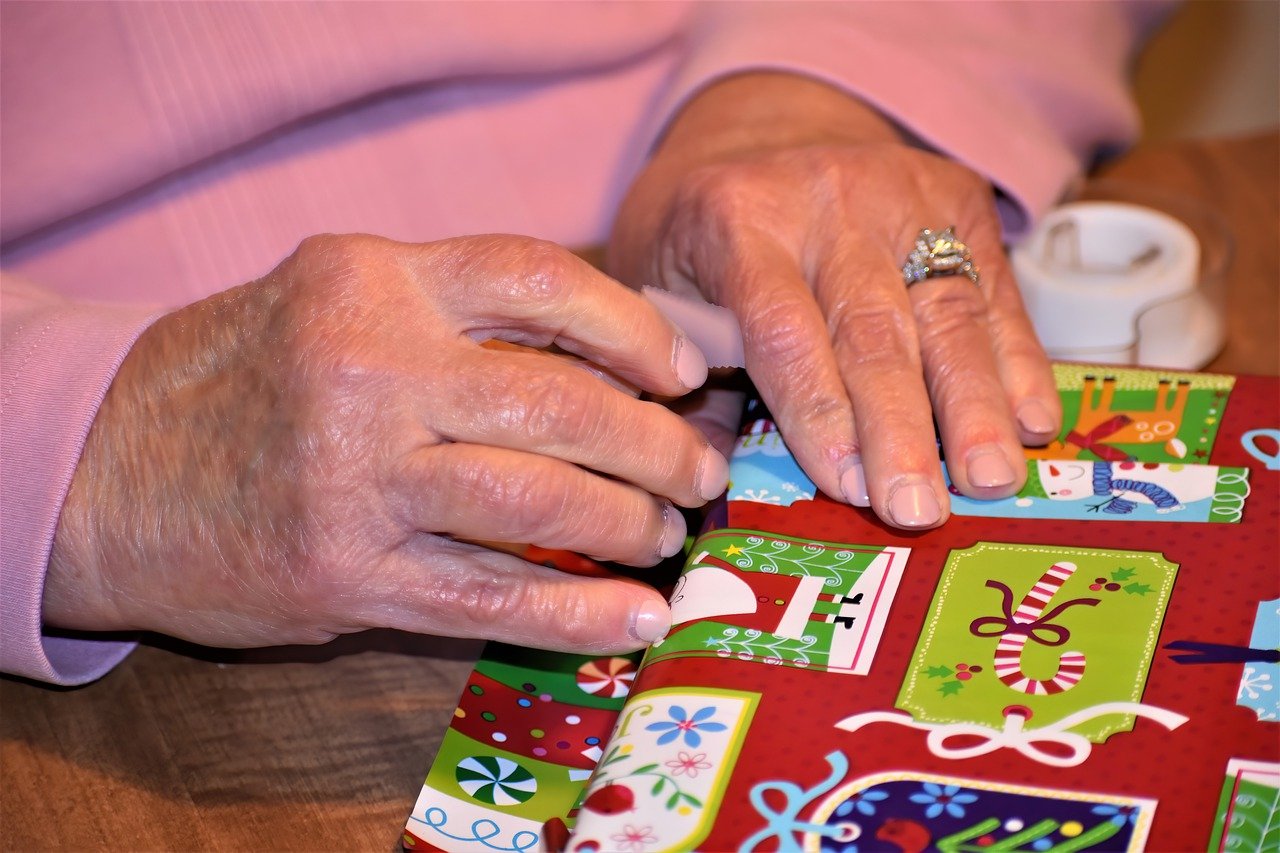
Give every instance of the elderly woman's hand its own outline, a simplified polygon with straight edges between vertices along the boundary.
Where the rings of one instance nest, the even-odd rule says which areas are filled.
[[[702,384],[707,370],[702,354],[643,299],[558,247],[521,237],[474,237],[418,246],[358,236],[311,238],[266,278],[167,315],[144,333],[127,356],[94,423],[58,526],[44,602],[46,624],[88,630],[152,630],[215,646],[324,642],[335,635],[376,626],[461,636],[481,636],[548,648],[605,652],[639,647],[666,632],[669,609],[654,589],[622,579],[574,577],[536,566],[479,542],[525,542],[645,567],[679,550],[687,532],[677,505],[695,507],[724,490],[728,466],[697,430],[659,404],[638,400],[637,389],[674,397]]]
[[[1047,359],[1032,330],[1004,256],[992,189],[973,171],[910,145],[877,112],[820,83],[787,74],[757,74],[721,81],[684,108],[622,207],[610,248],[610,269],[623,281],[700,294],[736,312],[743,331],[748,370],[799,463],[825,494],[874,509],[887,523],[906,528],[927,528],[945,521],[949,507],[934,427],[935,417],[954,484],[967,496],[990,498],[1012,495],[1026,479],[1021,444],[1042,444],[1056,434],[1061,414]],[[982,270],[980,288],[963,276],[934,278],[906,287],[900,270],[921,228],[942,229],[952,224]]]

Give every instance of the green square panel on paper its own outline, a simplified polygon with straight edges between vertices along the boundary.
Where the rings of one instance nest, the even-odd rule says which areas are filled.
[[[1208,851],[1280,851],[1280,764],[1242,759],[1232,759],[1228,764]]]
[[[1111,703],[1139,703],[1178,567],[1158,553],[982,542],[950,554],[896,704],[920,722],[967,723],[999,729],[1010,712],[1026,715],[1028,728],[1044,729],[1071,717],[1082,721],[1070,730],[1098,744],[1114,732],[1130,730],[1134,717],[1126,713],[1090,713]]]
[[[1058,439],[1045,447],[1027,451],[1031,458],[1117,461],[1205,463],[1209,458],[1235,378],[1229,375],[1191,374],[1097,365],[1054,364],[1053,368],[1063,407],[1063,430]]]
[[[910,549],[891,546],[872,546],[817,541],[747,530],[723,529],[704,534],[697,540],[671,598],[673,626],[667,637],[651,646],[642,666],[679,658],[710,657],[859,675],[868,672]]]

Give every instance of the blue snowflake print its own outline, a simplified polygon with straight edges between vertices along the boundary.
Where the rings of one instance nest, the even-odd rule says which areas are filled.
[[[910,795],[909,799],[913,802],[927,806],[924,816],[929,819],[936,818],[945,812],[949,817],[961,818],[966,815],[963,806],[975,802],[978,798],[976,794],[960,792],[959,786],[951,785],[942,786],[926,781],[921,792]]]
[[[876,813],[875,803],[885,800],[890,796],[886,792],[874,790],[864,790],[843,803],[836,809],[835,816],[840,817],[848,817],[854,810],[863,815],[870,816]]]
[[[683,737],[684,744],[691,747],[699,746],[702,738],[699,732],[714,732],[723,731],[728,727],[724,724],[708,720],[714,715],[715,708],[711,706],[700,709],[690,716],[682,706],[674,705],[667,711],[672,720],[653,723],[645,727],[647,731],[663,732],[657,740],[657,745],[665,745]]]
[[[1131,806],[1120,806],[1104,804],[1095,806],[1090,810],[1094,814],[1108,818],[1110,822],[1117,826],[1122,827],[1127,823],[1132,825],[1136,824],[1138,810]]]

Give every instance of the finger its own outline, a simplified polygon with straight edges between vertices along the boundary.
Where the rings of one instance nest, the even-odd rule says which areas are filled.
[[[1020,488],[1026,475],[1022,449],[992,348],[988,308],[988,293],[962,275],[927,280],[911,286],[909,294],[918,331],[925,379],[942,440],[949,474],[955,487],[966,496],[987,499],[1009,496]]]
[[[727,462],[696,430],[657,403],[636,400],[577,369],[538,353],[497,353],[481,350],[451,360],[449,381],[433,398],[433,410],[424,414],[433,431],[451,441],[488,445],[550,456],[608,474],[685,506],[699,506],[722,492],[727,482]]]
[[[670,403],[670,408],[702,433],[712,445],[728,460],[731,454],[742,418],[745,393],[734,389],[705,387]]]
[[[738,316],[742,329],[747,369],[801,467],[827,495],[866,506],[854,429],[852,406],[830,345],[827,325],[793,253],[767,238],[756,236],[724,252],[717,268],[709,271],[710,288]],[[716,282],[733,282],[733,286],[717,286]]]
[[[1014,414],[1020,440],[1027,446],[1043,446],[1058,436],[1062,422],[1062,408],[1050,362],[1029,318],[1006,256],[1002,251],[993,255],[995,263],[988,263],[982,272],[983,287],[990,287],[988,312],[993,350],[1010,409]]]
[[[406,528],[464,539],[528,543],[544,548],[570,550],[631,565],[649,566],[680,551],[687,531],[681,513],[671,505],[635,487],[607,479],[550,457],[499,448],[455,443],[421,448],[401,459],[384,491],[394,515]]]
[[[666,602],[652,587],[622,578],[585,578],[526,562],[516,556],[420,533],[405,544],[387,563],[374,581],[362,589],[361,618],[367,624],[421,633],[492,639],[508,643],[565,652],[602,654],[632,651],[664,637],[670,626],[670,612]]]
[[[425,246],[417,267],[420,282],[435,288],[437,298],[460,332],[478,339],[495,337],[535,347],[555,346],[594,362],[648,392],[676,396],[703,384],[708,366],[701,351],[645,299],[555,244],[526,238],[480,236]],[[459,256],[440,270],[442,245]]]
[[[908,296],[892,256],[864,241],[845,235],[839,251],[832,251],[817,271],[816,294],[827,316],[833,352],[854,410],[870,504],[886,522],[902,528],[928,528],[944,522],[949,505],[941,472],[917,335]]]
[[[615,389],[633,398],[639,397],[642,392],[639,388],[593,363],[569,354],[546,349],[536,349],[496,339],[492,339],[481,343],[482,348],[496,352],[505,352],[527,354],[539,353],[548,358],[553,358],[563,364],[582,371],[606,383]]]

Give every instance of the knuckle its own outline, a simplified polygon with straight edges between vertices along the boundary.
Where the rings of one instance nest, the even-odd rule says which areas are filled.
[[[322,418],[333,420],[327,409],[350,416],[367,412],[351,410],[375,398],[396,380],[396,366],[380,355],[391,347],[399,329],[386,318],[401,316],[414,308],[413,295],[403,287],[404,277],[388,241],[362,235],[319,235],[307,238],[281,268],[283,289],[266,313],[260,344],[273,355],[269,368],[281,385],[280,390],[294,401],[307,404]],[[408,360],[410,350],[401,347],[395,358]]]
[[[779,299],[755,311],[747,326],[746,332],[751,347],[766,361],[786,365],[801,359],[813,344],[809,325],[804,318],[809,312],[799,299]]]
[[[513,406],[512,416],[518,423],[512,425],[523,429],[528,435],[553,437],[559,444],[578,445],[589,439],[601,420],[602,403],[596,383],[582,382],[579,377],[566,371],[551,371],[528,379],[523,390]]]
[[[551,242],[534,238],[511,238],[517,242],[513,249],[518,260],[514,267],[517,273],[508,279],[506,297],[538,305],[556,304],[565,298],[582,263],[563,247]]]
[[[803,422],[810,433],[825,436],[834,435],[838,436],[848,432],[851,421],[851,413],[848,403],[843,399],[828,394],[812,397],[802,411]],[[823,449],[841,457],[847,449],[842,445]],[[838,463],[841,459],[833,458],[832,463]]]
[[[377,251],[376,246],[381,241],[368,235],[336,234],[318,234],[304,238],[289,259],[295,272],[301,273],[300,280],[315,283],[346,281],[359,273]]]
[[[365,284],[367,254],[359,240],[337,235],[317,235],[306,238],[278,270],[277,278],[283,286],[282,298],[278,300],[267,327],[268,337],[291,341],[304,349],[314,344],[322,351],[333,350],[342,336],[332,334],[334,325],[346,322],[359,304],[359,295]]]
[[[495,537],[525,537],[536,538],[564,514],[564,492],[555,486],[541,467],[496,466],[487,461],[475,460],[458,465],[451,476],[452,485],[460,491],[461,505],[470,507],[483,518],[491,519]]]
[[[837,352],[844,354],[859,365],[899,359],[902,353],[913,351],[915,332],[909,317],[891,298],[869,295],[857,303],[842,306],[841,310],[833,311],[828,319],[828,330]]]
[[[693,212],[698,219],[716,223],[728,223],[751,220],[751,211],[758,206],[759,198],[753,186],[755,182],[749,169],[738,165],[722,165],[702,168],[681,188],[678,199],[678,207]]]
[[[329,233],[309,235],[302,239],[293,255],[301,262],[313,264],[323,264],[335,257],[343,254],[350,248],[350,242],[346,236]]]
[[[524,621],[528,619],[526,604],[529,597],[529,581],[525,578],[515,574],[475,569],[458,577],[457,586],[450,598],[474,624],[486,629],[496,626],[507,627],[514,620]]]

